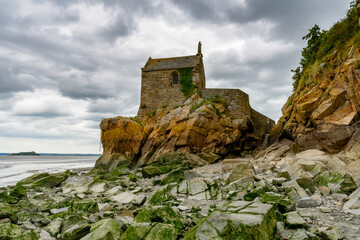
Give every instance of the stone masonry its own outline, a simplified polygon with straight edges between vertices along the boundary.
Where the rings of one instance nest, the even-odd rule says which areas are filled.
[[[193,83],[204,98],[210,98],[215,96],[219,96],[228,101],[230,116],[234,118],[240,117],[244,114],[250,118],[254,125],[254,131],[257,136],[261,138],[264,133],[268,133],[275,123],[274,121],[252,109],[249,102],[249,95],[238,89],[212,89],[206,88],[205,74],[201,50],[201,42],[199,42],[197,55],[168,58],[153,59],[150,57],[142,69],[141,90],[141,100],[139,110],[137,116],[141,118],[159,108],[180,105],[186,100],[183,94],[180,90],[182,86],[179,84],[180,74],[179,69],[184,68],[193,68],[192,73],[192,79]]]

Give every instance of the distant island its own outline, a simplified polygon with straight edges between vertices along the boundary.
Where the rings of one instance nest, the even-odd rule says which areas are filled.
[[[13,153],[9,154],[9,156],[20,156],[18,155],[23,156],[39,156],[41,155],[33,151],[29,152],[25,152]]]

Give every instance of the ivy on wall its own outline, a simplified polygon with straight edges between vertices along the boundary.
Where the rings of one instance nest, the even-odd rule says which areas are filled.
[[[180,78],[179,82],[181,85],[181,89],[180,89],[186,98],[189,98],[194,92],[195,87],[196,87],[192,82],[192,72],[193,68],[192,67],[188,67],[186,68],[180,68],[176,70],[178,70],[180,74]]]

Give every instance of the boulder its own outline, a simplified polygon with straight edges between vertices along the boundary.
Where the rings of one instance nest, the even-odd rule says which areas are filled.
[[[184,228],[184,220],[183,218],[178,211],[176,211],[172,208],[168,206],[159,206],[153,207],[149,206],[151,207],[146,207],[138,213],[138,214],[134,219],[136,223],[161,223],[170,224],[174,226],[175,228],[180,229]]]
[[[130,225],[122,235],[121,234],[120,240],[139,239],[144,239],[149,232],[152,228],[153,226],[157,224],[158,223],[153,223],[146,222],[142,223],[135,223]]]
[[[285,225],[290,228],[302,228],[307,227],[307,224],[305,220],[300,216],[299,212],[295,211],[293,212],[289,212],[284,214],[285,220]]]
[[[331,171],[325,171],[316,177],[315,180],[316,184],[320,186],[325,186],[330,188],[331,192],[332,192],[349,194],[354,191],[357,187],[355,182],[351,176],[347,173],[342,171],[343,172]]]
[[[42,173],[40,174],[36,174],[22,180],[17,183],[17,186],[23,186],[27,188],[42,187],[44,187],[51,188],[59,185],[68,178],[68,173],[49,174],[50,173]]]
[[[342,233],[338,228],[325,227],[321,227],[316,230],[316,234],[322,239],[339,240],[344,239],[344,235]]]
[[[259,203],[238,201],[234,201],[224,205],[221,211],[217,210],[212,213],[187,233],[184,237],[185,240],[190,239],[197,239],[201,240],[210,239],[242,239],[267,240],[274,239],[274,237],[276,226],[275,211],[272,205]]]
[[[110,219],[104,219],[97,222],[91,225],[90,231],[87,235],[80,239],[83,240],[100,240],[109,239],[107,240],[115,239],[119,239],[121,235],[121,227],[117,221],[113,219],[109,218]]]
[[[22,234],[22,229],[20,226],[10,223],[0,223],[0,239],[14,239],[19,238]]]
[[[351,163],[345,168],[348,173],[349,171],[349,173],[354,180],[357,186],[360,187],[360,160],[358,160]]]
[[[352,193],[349,197],[349,200],[345,203],[343,207],[343,211],[349,213],[360,215],[360,188],[357,189],[357,190]]]
[[[76,240],[80,239],[84,236],[87,235],[90,230],[91,227],[87,224],[76,224],[71,227],[67,229],[61,234],[61,238],[64,240]]]
[[[250,182],[253,181],[254,177],[254,167],[250,160],[242,159],[237,162],[236,166],[232,171],[228,179],[229,179],[230,182],[236,181],[242,179],[242,180]]]
[[[96,162],[95,167],[107,169],[107,170],[111,171],[120,165],[124,164],[131,163],[135,156],[140,153],[141,147],[145,139],[146,135],[143,128],[139,123],[134,120],[128,118],[120,117],[112,118],[103,119],[100,124],[102,145],[104,149],[104,153]]]
[[[173,225],[169,224],[157,223],[149,232],[144,239],[145,240],[174,240],[178,239],[178,231]]]
[[[57,219],[53,221],[46,226],[45,229],[52,237],[56,237],[60,232],[62,225],[62,221],[59,219]]]

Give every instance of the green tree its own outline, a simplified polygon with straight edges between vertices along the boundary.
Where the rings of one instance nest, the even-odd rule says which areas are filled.
[[[305,68],[309,63],[311,63],[315,62],[318,50],[325,35],[326,35],[326,31],[321,31],[321,30],[319,26],[315,24],[313,28],[309,29],[309,33],[302,38],[303,40],[307,40],[307,45],[302,51],[302,58],[300,62],[302,69],[306,69]]]
[[[292,76],[293,82],[293,91],[297,91],[296,90],[299,84],[301,77],[302,73],[301,75],[301,68],[299,67],[298,66],[295,70],[293,69],[290,71],[294,73],[293,78]]]

